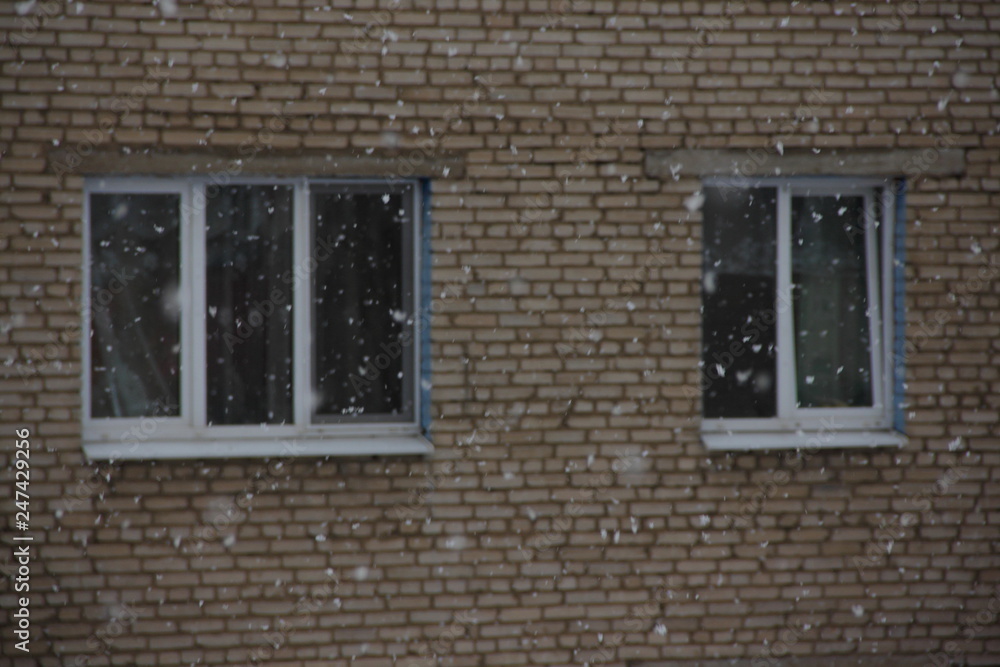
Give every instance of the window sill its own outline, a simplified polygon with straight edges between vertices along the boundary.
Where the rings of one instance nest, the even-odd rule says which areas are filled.
[[[779,431],[701,432],[701,440],[708,450],[721,451],[777,450],[784,449],[819,449],[842,448],[903,447],[907,442],[906,436],[894,430],[864,430],[862,431],[841,431],[833,432],[809,431],[793,432]]]
[[[149,440],[129,447],[120,443],[108,442],[83,442],[83,451],[90,460],[146,460],[271,458],[278,457],[305,457],[428,456],[434,452],[433,444],[426,438],[420,435],[396,435],[392,436],[318,437],[303,437],[256,439],[196,440]]]

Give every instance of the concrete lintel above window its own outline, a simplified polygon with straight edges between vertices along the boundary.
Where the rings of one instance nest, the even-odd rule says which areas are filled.
[[[774,148],[722,149],[685,149],[649,151],[645,160],[645,171],[648,177],[657,178],[680,176],[696,177],[717,176],[730,176],[747,179],[780,176],[910,176],[959,176],[965,172],[965,151],[946,144],[922,148],[863,150],[823,149],[818,154],[811,151],[789,150],[780,155]]]
[[[96,148],[84,155],[73,149],[57,149],[49,153],[49,169],[58,173],[71,172],[89,176],[106,174],[120,176],[142,175],[159,176],[191,176],[215,174],[230,177],[263,175],[278,176],[413,178],[437,178],[460,177],[464,172],[464,159],[453,155],[431,155],[420,149],[400,152],[379,152],[371,155],[316,151],[281,152],[263,151],[256,153],[193,151],[166,152],[137,149],[127,152],[113,148]]]

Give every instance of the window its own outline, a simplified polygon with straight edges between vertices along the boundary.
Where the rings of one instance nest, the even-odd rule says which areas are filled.
[[[850,446],[902,444],[902,436],[892,431],[894,389],[892,355],[894,193],[888,183],[853,179],[764,180],[750,187],[734,187],[721,180],[707,181],[703,190],[703,333],[702,358],[703,440],[709,448],[773,448],[803,446]]]
[[[257,179],[220,185],[207,179],[107,179],[88,181],[85,208],[88,297],[85,319],[90,335],[84,346],[84,444],[93,458],[154,458],[224,456],[428,453],[430,444],[421,437],[420,337],[426,328],[420,326],[420,190],[414,183]]]

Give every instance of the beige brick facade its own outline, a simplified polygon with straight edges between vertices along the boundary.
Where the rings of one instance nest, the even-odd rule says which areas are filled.
[[[30,428],[32,445],[32,656],[14,650],[12,578],[0,583],[5,625],[0,664],[352,666],[665,665],[733,658],[768,665],[778,656],[934,660],[1000,665],[1000,2],[875,2],[524,0],[234,0],[84,1],[0,2],[5,39],[0,51],[0,341],[3,486],[13,488],[14,428]],[[337,175],[390,173],[430,177],[433,239],[433,458],[253,460],[87,462],[80,442],[80,316],[84,174],[98,157],[124,166],[147,155],[220,164],[242,154],[245,173],[310,171],[326,153],[338,157]],[[946,148],[965,152],[960,175],[935,175],[929,164],[912,165],[906,199],[907,388],[905,448],[825,450],[795,461],[783,452],[709,453],[699,440],[700,402],[684,389],[699,385],[701,217],[684,203],[700,186],[697,174],[651,174],[645,162],[652,151],[761,149],[774,156]],[[923,491],[930,507],[900,533],[900,517]],[[870,543],[884,547],[871,567],[854,567]],[[4,494],[4,535],[13,534],[12,494]],[[953,467],[962,473],[955,483],[933,486]]]

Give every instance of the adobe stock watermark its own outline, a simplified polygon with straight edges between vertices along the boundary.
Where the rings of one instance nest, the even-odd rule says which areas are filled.
[[[792,307],[791,289],[783,290],[779,289],[776,293],[777,308],[762,309],[755,312],[741,325],[739,338],[733,338],[727,349],[712,351],[712,363],[702,359],[699,363],[699,379],[697,387],[687,383],[683,388],[684,397],[693,400],[701,396],[703,392],[709,389],[712,383],[723,378],[748,351],[758,352],[762,344],[759,339],[776,325],[780,313],[788,312]],[[711,280],[711,276],[705,276],[706,283]]]
[[[86,667],[97,658],[97,654],[101,654],[100,663],[107,665],[105,656],[109,655],[112,646],[117,638],[132,630],[136,622],[140,617],[136,609],[123,602],[120,607],[113,612],[109,621],[86,639],[86,645],[92,655],[77,655],[71,663],[72,667]]]
[[[353,389],[360,394],[372,386],[386,369],[393,365],[393,362],[403,355],[405,349],[412,346],[416,337],[414,332],[410,329],[404,329],[399,335],[397,339],[387,342],[382,341],[379,345],[380,351],[373,356],[366,358],[364,366],[360,368],[360,374],[351,371],[349,380]]]
[[[944,642],[940,651],[926,651],[929,660],[928,667],[947,667],[958,664],[966,664],[962,658],[965,653],[970,642],[995,623],[1000,613],[1000,586],[996,586],[993,596],[987,601],[986,608],[979,611],[973,616],[966,616],[960,623],[961,641],[951,640]]]
[[[362,27],[355,27],[353,40],[341,45],[342,52],[353,56],[363,51],[368,43],[376,42],[396,41],[397,37],[389,28],[394,13],[399,10],[401,4],[400,0],[390,0],[385,9],[380,9],[372,12],[368,21]]]
[[[934,136],[934,145],[925,147],[917,154],[909,158],[903,165],[902,170],[903,174],[911,183],[919,181],[940,159],[944,150],[954,147],[959,141],[959,135],[952,134],[939,134]],[[899,193],[894,191],[894,195]]]
[[[113,302],[139,274],[138,270],[131,272],[112,268],[107,284],[99,287],[93,286],[86,294],[83,305],[84,316],[81,322],[67,324],[61,333],[47,332],[49,341],[40,348],[27,348],[25,361],[17,365],[18,374],[26,382],[68,356],[68,347],[79,343],[84,330],[97,317],[105,314]],[[204,188],[196,188],[191,199],[183,198],[182,216],[198,215],[205,210],[208,201],[247,169],[260,152],[270,146],[275,134],[288,126],[288,118],[279,113],[269,119],[262,128],[242,141],[237,150],[239,157],[229,160],[225,168],[208,174],[208,182]],[[102,129],[90,131],[76,147],[54,164],[58,174],[71,172],[78,166],[84,157],[92,153],[96,145],[114,125],[103,121]],[[116,99],[112,104],[113,109],[120,106],[121,121],[138,105],[139,96],[130,96]],[[244,326],[225,341],[232,352],[235,345],[243,341],[248,332]],[[150,77],[157,80],[163,78],[163,73],[151,72]],[[295,270],[295,281],[303,279],[303,271]],[[132,90],[146,91],[145,83]],[[326,248],[330,248],[330,241],[326,240]],[[268,304],[259,304],[266,309]]]
[[[651,278],[652,268],[661,268],[668,265],[667,260],[658,253],[646,259],[642,265],[626,277],[618,281],[618,291],[627,301],[608,299],[600,310],[584,312],[584,323],[568,329],[569,340],[556,341],[555,348],[558,355],[562,358],[581,352],[581,347],[597,343],[601,339],[600,330],[609,323],[611,316],[623,310],[630,310],[629,298],[641,291],[643,282]]]
[[[506,414],[495,415],[487,413],[479,424],[473,428],[472,432],[467,437],[458,439],[456,444],[460,447],[476,446],[489,443],[493,435],[511,429],[519,420],[521,415],[513,414]]]
[[[550,11],[546,13],[542,29],[542,31],[553,28],[562,23],[568,16],[571,13],[579,11],[585,11],[587,4],[582,0],[557,0],[554,8]]]
[[[543,212],[551,209],[547,199],[563,192],[563,184],[580,176],[579,172],[588,165],[594,163],[609,146],[609,140],[620,136],[624,129],[617,118],[611,121],[606,128],[587,145],[573,153],[571,161],[573,165],[572,169],[564,168],[558,169],[555,178],[544,181],[541,185],[544,192],[535,194],[520,211],[511,214],[511,223],[518,234],[525,233],[529,225],[539,220]]]
[[[572,530],[574,518],[583,512],[585,502],[598,502],[600,495],[608,493],[616,475],[627,472],[639,464],[638,456],[618,451],[608,469],[591,479],[580,488],[583,497],[568,504],[566,511],[552,519],[550,527],[544,532],[533,535],[518,552],[524,561],[531,561],[539,554],[554,548],[563,543],[566,533]],[[612,502],[613,498],[608,497],[605,502]]]
[[[886,184],[886,190],[891,197],[897,197],[915,184],[924,179],[930,170],[941,158],[944,151],[953,147],[959,142],[958,134],[935,134],[934,145],[923,148],[920,152],[907,159],[902,166],[902,173],[905,178],[891,179]],[[848,224],[843,227],[852,245],[858,240],[863,240],[867,234],[872,234],[876,232],[881,221],[875,211],[865,207],[860,221],[855,224]]]
[[[662,615],[664,606],[668,605],[674,595],[667,584],[662,584],[654,589],[649,600],[642,604],[632,608],[622,621],[620,630],[598,635],[599,646],[591,650],[582,650],[576,657],[591,667],[596,667],[616,660],[618,649],[626,643],[627,633],[634,633],[642,631],[653,621]],[[656,630],[660,635],[667,632],[666,624],[662,622],[656,623]]]
[[[751,660],[751,667],[779,667],[784,659],[791,654],[791,648],[815,626],[813,623],[805,622],[797,624],[787,621],[784,626],[779,632],[775,640],[764,645]]]
[[[452,461],[445,461],[424,474],[424,482],[409,492],[406,502],[395,504],[390,512],[391,517],[400,521],[411,521],[420,517],[420,511],[427,506],[427,502],[431,495],[444,484],[445,480],[456,475],[456,464]],[[518,416],[512,415],[494,415],[486,414],[483,422],[478,425],[467,438],[459,439],[456,444],[461,447],[488,443],[493,434],[508,430],[514,425]]]
[[[407,501],[394,505],[391,511],[392,518],[401,521],[410,521],[418,517],[419,511],[424,507],[430,495],[442,485],[445,479],[453,475],[456,467],[454,461],[445,461],[425,473],[423,483],[416,488],[410,490]]]
[[[780,469],[771,473],[770,477],[765,482],[758,482],[757,489],[746,499],[741,502],[738,515],[726,514],[723,518],[729,520],[729,528],[749,528],[752,524],[751,518],[760,513],[768,500],[776,495],[779,488],[788,484],[793,478],[794,474],[800,472],[805,465],[824,445],[828,444],[844,426],[835,422],[835,417],[825,417],[820,420],[820,427],[806,440],[806,446],[783,455],[781,465],[789,470]]]
[[[903,0],[899,2],[890,3],[891,16],[887,17],[879,17],[875,27],[879,30],[879,37],[884,39],[889,34],[897,31],[901,29],[911,17],[915,15],[923,1],[921,0]]]
[[[490,75],[473,77],[476,84],[475,90],[464,99],[448,108],[442,116],[444,125],[436,135],[432,128],[430,136],[417,141],[414,148],[398,157],[394,170],[385,176],[384,181],[388,185],[398,180],[412,177],[420,167],[433,158],[448,134],[456,132],[464,121],[479,108],[481,102],[488,100],[494,95],[495,84]]]
[[[221,21],[226,19],[228,13],[239,7],[244,7],[249,5],[248,0],[211,0],[212,7],[209,14],[214,20]]]
[[[317,240],[314,248],[309,257],[299,262],[296,266],[281,273],[278,277],[284,287],[273,287],[267,298],[254,300],[244,318],[233,318],[234,329],[223,332],[222,339],[227,349],[231,354],[239,346],[251,339],[276,312],[291,305],[293,297],[285,290],[295,290],[308,280],[317,269],[333,255],[336,244],[333,238],[328,236]]]
[[[939,133],[934,136],[932,146],[925,147],[905,161],[902,166],[903,178],[891,179],[886,184],[887,192],[894,198],[901,194],[926,178],[927,174],[935,164],[940,161],[946,150],[950,149],[958,144],[960,136],[952,132],[945,134]],[[852,244],[859,238],[864,239],[865,235],[875,233],[881,221],[874,212],[865,207],[861,220],[858,224],[850,225],[845,225],[845,232]],[[953,89],[948,95],[952,95]]]
[[[792,116],[781,121],[776,134],[769,137],[767,146],[763,148],[748,148],[746,152],[747,158],[734,165],[732,174],[715,179],[713,186],[718,188],[724,202],[732,190],[743,190],[753,186],[757,179],[770,175],[773,170],[767,166],[775,155],[784,155],[784,143],[792,138],[793,134],[804,121],[815,116],[819,107],[827,103],[832,98],[826,91],[813,86],[805,95],[805,101],[794,110]]]
[[[265,465],[260,466],[237,493],[211,508],[209,516],[185,539],[179,538],[175,539],[175,546],[180,547],[182,543],[196,552],[202,552],[208,543],[222,539],[224,546],[230,546],[235,540],[235,533],[224,534],[247,519],[249,510],[255,498],[274,487],[285,469],[303,449],[299,443],[285,440],[282,443],[282,457],[270,461]]]
[[[0,50],[6,47],[13,50],[25,45],[32,41],[49,20],[65,15],[66,0],[46,0],[42,3],[35,0],[20,0],[15,5],[15,12],[18,17],[15,25],[5,30],[0,41]]]
[[[77,481],[61,499],[56,508],[55,513],[57,520],[65,513],[75,511],[79,506],[105,491],[125,454],[135,452],[140,446],[153,438],[164,421],[171,416],[178,414],[177,407],[160,401],[155,401],[151,414],[136,418],[131,426],[122,432],[119,439],[122,449],[113,451],[107,461],[102,461],[92,470],[90,475]]]
[[[441,664],[441,658],[453,652],[455,643],[468,632],[468,629],[477,623],[474,615],[468,611],[459,611],[453,618],[452,622],[437,635],[433,641],[419,644],[417,648],[418,656],[407,658],[406,667],[436,667]]]
[[[24,362],[17,365],[18,373],[24,383],[49,369],[50,365],[60,363],[69,356],[68,346],[79,344],[84,329],[97,317],[107,313],[114,299],[125,291],[130,282],[139,275],[138,270],[131,272],[120,269],[110,269],[110,278],[104,286],[92,286],[84,300],[84,314],[81,320],[72,322],[64,326],[61,332],[48,331],[46,336],[48,340],[41,348],[31,347],[26,349]]]
[[[683,53],[672,57],[677,73],[684,73],[684,60],[692,60],[700,58],[704,53],[705,48],[714,45],[722,32],[731,28],[737,15],[745,13],[747,6],[746,0],[729,0],[723,7],[723,13],[718,16],[707,17],[694,37],[688,35],[687,44]]]
[[[206,211],[209,201],[218,196],[222,189],[231,186],[234,180],[243,175],[261,152],[271,149],[276,135],[286,129],[290,122],[290,118],[280,111],[268,117],[263,126],[244,138],[237,146],[236,156],[227,160],[224,167],[210,172],[207,177],[208,183],[202,188],[195,188],[190,198],[184,198],[181,210],[183,216],[194,219]]]
[[[944,327],[958,315],[952,310],[939,307],[929,318],[921,319],[916,328],[916,332],[903,338],[902,353],[894,352],[894,365],[897,376],[905,367],[905,363],[913,357],[927,341],[935,338],[942,334]],[[971,297],[984,291],[1000,274],[1000,264],[987,264],[980,265],[975,276],[962,282],[952,291],[948,293],[947,298],[956,301],[960,307],[968,307],[971,303]]]
[[[891,553],[895,542],[900,541],[906,537],[907,530],[919,524],[920,515],[932,510],[932,501],[948,492],[950,488],[966,477],[969,471],[966,464],[960,463],[947,469],[935,483],[906,499],[904,503],[912,507],[914,511],[907,511],[888,519],[883,519],[875,530],[874,538],[866,544],[864,556],[853,556],[852,563],[861,575],[866,568],[881,566]]]
[[[462,294],[461,283],[451,282],[446,285],[438,297],[433,298],[426,308],[422,308],[412,328],[404,329],[397,340],[380,343],[380,351],[373,357],[367,358],[357,372],[352,371],[347,377],[352,387],[358,394],[371,387],[380,377],[407,349],[420,341],[423,333],[429,329],[433,316],[441,313],[446,305],[455,301]]]
[[[278,616],[273,628],[262,632],[260,638],[263,644],[250,650],[245,663],[246,667],[255,667],[273,659],[277,651],[288,644],[300,628]],[[309,595],[298,600],[291,611],[295,619],[304,620],[331,605],[339,609],[340,601],[334,597],[340,590],[341,580],[333,568],[326,570],[327,581]]]
[[[109,108],[115,114],[111,118],[102,115],[98,121],[98,127],[84,132],[83,139],[73,145],[63,149],[58,159],[53,162],[52,168],[56,176],[62,176],[68,173],[73,173],[86,157],[92,154],[98,145],[106,142],[115,129],[134,111],[139,109],[146,97],[158,88],[161,82],[168,78],[168,73],[158,65],[148,70],[142,82],[131,87],[127,93],[114,97]]]

